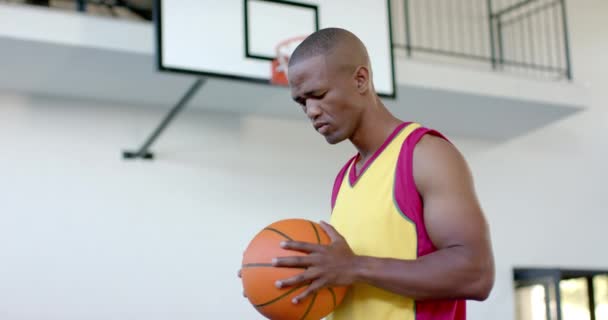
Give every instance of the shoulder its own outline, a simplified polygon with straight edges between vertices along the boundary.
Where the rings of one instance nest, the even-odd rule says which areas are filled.
[[[431,190],[439,189],[443,186],[448,186],[453,187],[460,184],[463,185],[469,182],[471,178],[471,174],[466,159],[457,147],[443,136],[433,135],[424,135],[417,144],[413,153],[413,173],[415,182],[418,189],[422,194]]]
[[[426,160],[432,160],[435,158],[444,156],[450,158],[460,155],[460,153],[456,146],[444,137],[439,135],[433,134],[427,134],[422,136],[416,146],[413,157]]]

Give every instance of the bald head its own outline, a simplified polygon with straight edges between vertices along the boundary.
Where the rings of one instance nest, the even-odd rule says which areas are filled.
[[[353,71],[360,66],[365,66],[371,71],[368,53],[362,41],[354,34],[346,30],[338,28],[326,28],[318,31],[310,35],[295,49],[290,58],[289,63],[289,68],[309,58],[320,56],[324,57],[328,64],[343,70],[348,70]]]
[[[307,37],[294,51],[290,59],[287,74],[292,98],[302,109],[318,131],[332,144],[351,138],[366,118],[370,121],[369,115],[380,112],[383,106],[374,89],[368,53],[362,41],[349,31],[337,28],[330,28],[320,30]]]

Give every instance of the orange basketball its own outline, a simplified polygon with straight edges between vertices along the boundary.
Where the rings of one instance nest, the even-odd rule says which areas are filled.
[[[304,253],[280,248],[281,241],[290,240],[323,244],[330,244],[330,239],[319,224],[308,220],[300,219],[289,219],[276,222],[268,226],[258,233],[249,244],[244,254],[242,263],[241,276],[245,295],[256,310],[266,317],[273,320],[318,320],[330,314],[341,302],[346,291],[346,287],[336,287],[324,288],[300,301],[297,305],[292,303],[292,299],[305,290],[308,286],[276,288],[275,281],[289,278],[304,271],[304,269],[272,267],[272,259],[276,257],[307,255]]]

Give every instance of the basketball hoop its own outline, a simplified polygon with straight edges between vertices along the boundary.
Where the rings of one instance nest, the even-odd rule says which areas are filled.
[[[287,71],[288,67],[288,63],[291,55],[295,49],[307,36],[298,36],[296,37],[290,38],[280,42],[275,48],[276,54],[276,58],[272,60],[271,67],[271,83],[274,84],[287,86],[288,84]]]

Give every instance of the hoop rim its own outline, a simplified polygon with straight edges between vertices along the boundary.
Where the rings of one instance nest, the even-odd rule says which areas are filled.
[[[276,59],[278,59],[281,54],[280,49],[281,51],[281,48],[286,46],[293,42],[302,41],[309,36],[305,35],[299,35],[301,36],[296,36],[285,39],[278,43],[275,47]],[[290,52],[287,56],[288,56],[292,55],[291,54]]]
[[[286,52],[282,52],[281,49],[286,47],[293,43],[303,41],[308,35],[299,35],[301,36],[296,36],[285,39],[278,43],[275,47],[276,57],[272,60],[271,71],[271,83],[285,85],[287,85],[287,65],[291,55],[293,51]]]

